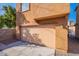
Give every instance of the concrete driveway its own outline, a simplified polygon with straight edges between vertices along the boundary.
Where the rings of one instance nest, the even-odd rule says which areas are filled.
[[[31,44],[26,42],[20,41],[19,41],[6,45],[2,45],[3,48],[6,48],[4,50],[0,51],[0,56],[54,56],[55,52],[55,51],[56,50],[45,47],[33,44]]]

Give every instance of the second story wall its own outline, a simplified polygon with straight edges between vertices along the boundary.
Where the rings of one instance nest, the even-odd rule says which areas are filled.
[[[34,21],[37,19],[38,20],[39,18],[39,20],[43,19],[44,21],[44,19],[51,20],[49,19],[54,20],[57,18],[55,17],[59,17],[61,20],[58,21],[60,22],[61,21],[62,22],[67,21],[65,19],[67,15],[70,11],[70,9],[69,4],[64,4],[66,3],[62,4],[58,4],[57,2],[57,4],[53,4],[49,3],[51,4],[45,3],[41,4],[37,3],[32,3],[28,6],[30,6],[28,11],[22,12],[21,14],[23,15],[19,15],[19,17],[21,20],[20,21],[22,25],[24,23],[28,25],[30,24],[31,25],[36,25],[38,24]],[[59,19],[56,20],[57,22],[58,20]],[[61,18],[62,17],[64,18]]]
[[[46,3],[48,4],[44,3],[46,4],[42,3],[44,4],[30,4],[30,8],[31,12],[33,12],[34,17],[37,18],[49,16],[59,15],[60,14],[65,14],[69,13],[69,4],[60,4],[56,3],[58,4],[54,3]]]

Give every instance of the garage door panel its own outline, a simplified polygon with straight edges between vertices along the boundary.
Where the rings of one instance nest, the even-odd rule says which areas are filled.
[[[55,30],[53,28],[45,27],[44,28],[38,27],[34,27],[30,28],[32,27],[26,27],[28,28],[25,27],[23,28],[21,28],[21,36],[22,40],[28,41],[34,43],[43,45],[47,46],[51,48],[55,48]]]

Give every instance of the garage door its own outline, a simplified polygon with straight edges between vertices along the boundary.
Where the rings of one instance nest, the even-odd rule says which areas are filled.
[[[37,26],[33,27],[21,27],[21,39],[25,41],[29,41],[29,42],[38,44],[50,47],[51,48],[55,48],[55,29],[53,27],[49,26],[41,26],[35,27]]]

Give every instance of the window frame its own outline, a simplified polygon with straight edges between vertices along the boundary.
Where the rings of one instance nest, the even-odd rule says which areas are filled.
[[[23,2],[21,5],[21,12],[23,13],[29,11],[30,11],[30,3],[28,3],[29,5],[28,4],[29,8],[28,6],[29,9],[25,11],[22,11],[22,6]]]

